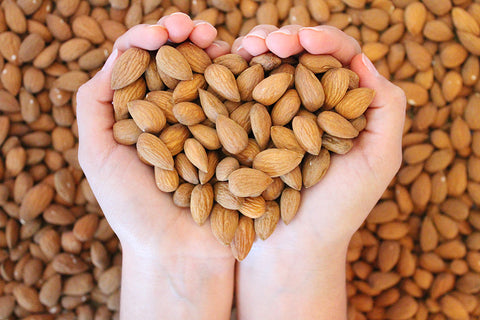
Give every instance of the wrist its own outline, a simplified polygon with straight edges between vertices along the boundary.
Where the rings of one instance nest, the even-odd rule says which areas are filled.
[[[147,319],[169,318],[174,319],[190,319],[192,314],[198,315],[199,319],[223,318],[227,319],[230,314],[233,292],[234,260],[200,258],[183,255],[147,255],[141,251],[137,252],[128,246],[123,248],[122,290],[121,303],[121,318],[126,319],[138,318]]]

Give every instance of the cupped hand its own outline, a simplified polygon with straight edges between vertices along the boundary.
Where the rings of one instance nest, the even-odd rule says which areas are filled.
[[[137,47],[147,50],[157,50],[168,41],[179,43],[188,39],[199,47],[205,48],[206,52],[213,58],[229,52],[230,48],[227,43],[214,41],[217,33],[214,27],[204,21],[193,21],[182,12],[163,17],[156,25],[138,25],[128,31],[115,42],[113,51],[102,70],[79,89],[77,96],[77,113],[79,132],[79,160],[94,193],[108,221],[118,236],[124,249],[128,246],[139,255],[155,258],[178,256],[184,258],[233,260],[230,249],[219,244],[212,235],[209,224],[200,227],[193,222],[188,209],[182,209],[175,206],[170,195],[161,192],[157,187],[154,180],[153,168],[146,165],[140,161],[135,148],[118,144],[113,137],[112,129],[114,122],[114,113],[112,105],[113,92],[110,87],[112,68],[117,58],[130,47]]]
[[[361,225],[384,191],[399,168],[401,161],[401,141],[405,115],[406,101],[403,91],[380,75],[367,57],[361,53],[360,47],[356,40],[336,28],[325,26],[319,26],[311,28],[303,28],[293,25],[278,28],[268,25],[256,26],[247,36],[237,39],[231,50],[247,58],[270,51],[283,58],[305,51],[314,54],[331,54],[360,76],[360,86],[374,89],[377,95],[366,113],[367,125],[365,129],[354,141],[354,146],[347,155],[332,155],[330,167],[323,179],[316,185],[302,191],[302,204],[296,216],[287,227],[281,221],[275,231],[266,241],[257,240],[249,255],[250,259],[263,254],[265,250],[279,250],[296,251],[300,245],[315,246],[340,242],[346,246],[351,236]]]

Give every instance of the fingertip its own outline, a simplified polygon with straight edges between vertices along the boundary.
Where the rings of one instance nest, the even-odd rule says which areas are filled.
[[[331,54],[341,61],[343,64],[348,65],[354,56],[361,52],[360,46],[356,40],[338,29],[330,26],[317,26],[315,27],[307,27],[299,30],[298,35],[300,43],[305,50],[313,54]]]
[[[238,54],[248,61],[252,58],[252,55],[250,54],[244,49],[243,44],[243,38],[245,37],[238,37],[234,42],[232,46],[232,53]]]
[[[255,35],[248,35],[243,38],[242,45],[244,50],[248,53],[253,56],[255,56],[268,52],[268,48],[265,41],[265,38],[262,38]]]
[[[187,14],[180,12],[176,12],[166,17],[162,22],[167,29],[169,38],[172,42],[176,42],[176,43],[185,41],[190,35],[194,27],[193,21],[191,19]]]
[[[203,21],[195,21],[193,30],[190,34],[190,39],[193,43],[202,48],[206,48],[212,44],[217,35],[217,31],[210,23]]]
[[[224,55],[230,52],[230,46],[227,42],[219,40],[213,42],[210,46],[205,49],[205,52],[209,55],[211,59],[214,59],[222,55]]]
[[[281,58],[286,58],[293,55],[300,53],[303,49],[299,41],[297,32],[282,28],[269,34],[266,39],[266,44],[268,49],[275,54]]]
[[[123,52],[132,47],[136,47],[141,48],[147,50],[157,50],[161,46],[167,42],[168,38],[168,33],[165,27],[161,25],[157,24],[153,25],[142,24],[133,27],[117,39],[115,43],[113,48]]]

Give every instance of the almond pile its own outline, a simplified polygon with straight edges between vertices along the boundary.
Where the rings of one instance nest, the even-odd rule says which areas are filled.
[[[272,234],[280,217],[286,225],[293,219],[300,205],[300,189],[311,187],[320,181],[330,166],[330,152],[345,154],[353,147],[353,140],[367,125],[363,114],[374,98],[374,90],[367,88],[359,88],[359,77],[332,56],[303,54],[298,58],[281,59],[270,53],[257,56],[248,63],[240,55],[230,54],[218,57],[212,61],[202,49],[187,41],[176,47],[166,45],[152,53],[136,48],[128,49],[117,61],[113,69],[111,85],[115,90],[113,100],[116,122],[112,130],[117,142],[127,145],[135,144],[139,158],[145,163],[154,167],[156,185],[162,192],[173,192],[173,201],[179,207],[189,207],[194,221],[201,226],[211,214],[211,231],[222,244],[230,245],[235,257],[239,260],[246,258],[257,233],[263,241]]]
[[[480,123],[480,63],[480,1],[473,0],[1,0],[0,9],[0,319],[118,319],[121,249],[78,166],[75,90],[98,71],[111,51],[114,41],[129,28],[141,23],[154,23],[163,16],[179,11],[209,22],[218,29],[218,39],[232,43],[237,36],[243,36],[258,24],[314,26],[320,24],[335,26],[356,39],[383,76],[392,80],[406,92],[408,102],[404,141],[404,164],[376,207],[350,243],[347,265],[348,320],[414,319],[418,320],[475,319],[480,316]]]

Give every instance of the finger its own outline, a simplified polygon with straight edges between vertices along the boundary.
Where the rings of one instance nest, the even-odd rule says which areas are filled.
[[[271,25],[258,25],[251,30],[244,38],[242,42],[244,48],[247,52],[253,56],[259,55],[268,52],[268,48],[265,41],[269,33],[270,33],[279,29],[275,26]]]
[[[227,54],[230,52],[230,46],[227,42],[219,40],[215,40],[209,47],[205,49],[206,53],[210,56],[211,59],[215,59],[219,56]]]
[[[377,160],[380,158],[376,156],[379,153],[391,152],[401,154],[401,143],[405,116],[406,100],[404,92],[399,88],[380,75],[368,58],[363,54],[354,56],[350,68],[360,76],[360,86],[374,89],[376,93],[374,100],[366,113],[367,125],[364,132],[360,134],[359,149],[363,149],[364,154],[371,156]]]
[[[314,54],[331,54],[341,61],[344,65],[348,65],[354,56],[361,52],[360,46],[356,40],[338,29],[330,26],[317,26],[313,27],[303,28],[298,31],[298,37],[303,48],[308,52]]]
[[[112,104],[113,92],[110,86],[110,82],[112,70],[115,61],[118,56],[118,48],[114,50],[105,63],[104,67],[90,80],[81,86],[77,93],[77,116],[81,154],[85,155],[92,154],[100,155],[112,148],[115,144],[111,131],[114,123],[114,117]]]
[[[243,46],[243,41],[244,37],[238,37],[234,42],[231,49],[232,53],[238,54],[248,61],[252,58],[252,55],[245,50]]]
[[[279,30],[272,32],[267,36],[266,41],[267,48],[272,52],[281,58],[285,58],[299,53],[303,51],[303,48],[300,43],[298,36],[298,32],[302,27],[298,25],[290,25],[280,28]]]
[[[217,35],[217,31],[210,23],[200,20],[196,20],[198,21],[194,21],[194,27],[189,37],[192,42],[201,48],[206,48],[210,46],[215,39]]]
[[[157,24],[153,25],[141,24],[135,26],[129,30],[117,39],[114,45],[114,49],[116,48],[122,52],[132,47],[137,47],[142,48],[146,50],[156,50],[160,48],[164,44],[165,44],[168,38],[168,34],[167,30],[162,26]]]
[[[189,16],[182,12],[176,12],[160,20],[159,24],[164,26],[168,32],[168,38],[173,42],[177,43],[185,41],[191,34],[194,27],[194,23]]]

